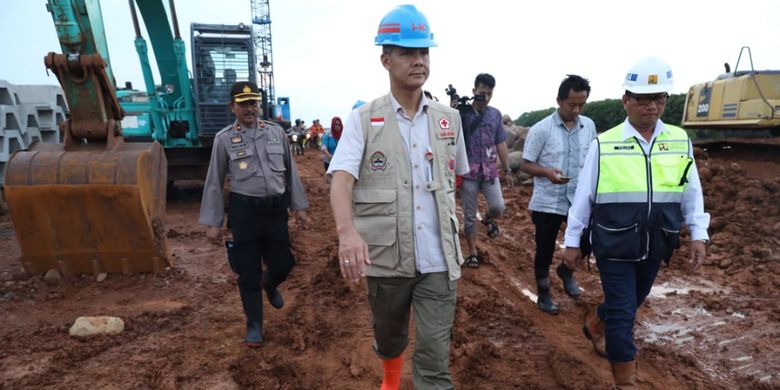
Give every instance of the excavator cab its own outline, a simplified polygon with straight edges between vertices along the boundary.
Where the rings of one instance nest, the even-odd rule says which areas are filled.
[[[162,223],[165,207],[167,160],[159,142],[125,142],[121,132],[121,123],[124,113],[117,100],[114,80],[108,62],[99,3],[81,0],[49,0],[47,8],[52,13],[63,53],[49,53],[44,60],[46,67],[56,75],[65,93],[71,115],[59,128],[64,142],[60,144],[33,143],[28,150],[15,152],[6,165],[4,188],[6,200],[22,251],[22,264],[27,273],[42,273],[55,268],[65,275],[77,274],[162,272],[165,266],[172,265]]]
[[[754,70],[750,47],[742,47],[733,72],[725,63],[726,73],[719,75],[715,80],[691,86],[687,95],[683,117],[683,126],[687,128],[722,129],[742,130],[747,129],[772,130],[780,129],[780,70]],[[747,58],[750,68],[746,70],[738,70],[744,52]]]

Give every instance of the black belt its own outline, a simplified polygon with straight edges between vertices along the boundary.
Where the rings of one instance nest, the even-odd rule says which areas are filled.
[[[284,206],[284,194],[275,195],[271,196],[259,197],[249,196],[233,192],[229,195],[232,201],[233,200],[237,201],[241,203],[250,205],[255,207],[275,209],[280,208]]]

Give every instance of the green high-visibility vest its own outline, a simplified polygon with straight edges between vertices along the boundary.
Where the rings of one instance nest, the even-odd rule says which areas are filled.
[[[679,241],[679,231],[683,219],[681,209],[682,196],[693,160],[690,156],[690,145],[687,134],[683,129],[665,124],[666,131],[660,133],[653,141],[650,151],[647,156],[635,136],[623,140],[623,123],[598,136],[599,166],[595,200],[591,224],[593,249],[595,257],[608,260],[637,261],[649,258],[654,259],[662,258],[668,260]]]

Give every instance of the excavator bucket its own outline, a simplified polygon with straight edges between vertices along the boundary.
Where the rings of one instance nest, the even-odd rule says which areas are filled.
[[[33,144],[29,150],[16,152],[7,163],[5,175],[5,196],[22,251],[23,268],[29,273],[43,273],[50,269],[57,269],[64,275],[78,274],[160,272],[171,263],[162,226],[162,219],[165,209],[166,175],[167,165],[163,149],[159,143],[130,143],[120,142],[110,150],[82,148],[66,151],[63,144]]]

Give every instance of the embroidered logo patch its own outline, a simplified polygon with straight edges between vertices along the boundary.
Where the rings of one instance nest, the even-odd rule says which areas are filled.
[[[450,128],[450,124],[449,120],[445,117],[442,117],[438,122],[441,129],[446,130]]]
[[[384,153],[380,151],[375,151],[370,157],[371,171],[375,171],[379,170],[384,171],[386,167],[386,157]]]
[[[659,143],[658,146],[659,150],[662,151],[668,151],[669,149],[669,145],[666,143]]]
[[[452,159],[448,161],[448,167],[450,171],[454,173],[455,171],[456,164],[454,159]]]
[[[382,117],[373,117],[371,118],[370,119],[371,125],[372,127],[376,127],[383,126],[384,124],[384,118]]]

